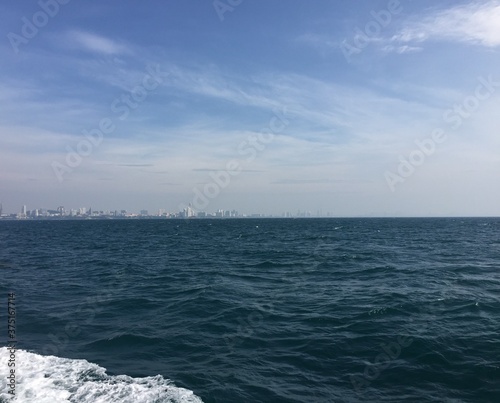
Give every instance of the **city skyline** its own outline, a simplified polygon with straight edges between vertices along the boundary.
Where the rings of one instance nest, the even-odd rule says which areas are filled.
[[[225,208],[279,215],[284,211],[328,211],[337,216],[500,216],[499,160],[500,92],[500,1],[363,0],[356,3],[323,2],[311,4],[295,0],[285,3],[274,1],[166,2],[132,3],[125,7],[119,2],[41,0],[37,2],[10,2],[0,4],[2,70],[0,123],[0,196],[4,211],[17,213],[21,204],[118,207],[131,211],[167,209],[178,212],[190,204],[198,211]]]
[[[389,215],[366,214],[366,215],[347,216],[337,215],[333,211],[313,210],[281,211],[281,213],[265,213],[257,211],[244,212],[234,209],[224,209],[220,208],[208,211],[202,210],[197,210],[191,205],[179,211],[162,208],[155,210],[142,209],[133,211],[119,208],[106,209],[94,208],[90,207],[66,208],[63,205],[56,208],[44,208],[40,207],[31,209],[26,205],[22,205],[18,212],[4,211],[2,202],[0,205],[0,218],[9,219],[42,218],[80,218],[84,217],[97,218],[155,218],[159,217],[166,218],[280,218],[399,218],[413,218],[417,217],[428,218],[456,218],[479,217],[492,217],[487,215],[447,216],[437,215],[433,216]]]
[[[191,205],[180,211],[175,211],[161,208],[153,212],[145,209],[137,211],[131,211],[123,209],[93,209],[92,207],[66,208],[63,205],[56,208],[37,208],[31,209],[26,205],[22,205],[19,212],[7,212],[3,211],[3,206],[0,202],[0,218],[33,218],[56,217],[85,217],[85,216],[97,218],[100,216],[115,217],[155,217],[178,218],[235,218],[258,217],[328,217],[332,216],[330,212],[323,213],[320,209],[315,213],[308,211],[299,211],[295,212],[285,211],[278,215],[268,214],[257,212],[240,212],[234,209],[218,209],[213,211],[195,210]]]

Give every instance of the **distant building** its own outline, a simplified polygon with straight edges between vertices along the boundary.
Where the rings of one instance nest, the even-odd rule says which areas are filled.
[[[191,206],[191,204],[189,204],[189,206],[184,209],[181,213],[181,217],[185,218],[189,218],[197,216],[194,210]]]

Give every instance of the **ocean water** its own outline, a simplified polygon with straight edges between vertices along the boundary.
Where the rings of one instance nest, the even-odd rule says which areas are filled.
[[[7,293],[16,293],[16,392],[19,402],[353,402],[500,402],[500,218],[364,219],[331,219],[312,219],[0,221],[0,339],[4,347],[7,339]],[[8,402],[8,350],[0,347],[0,402]]]

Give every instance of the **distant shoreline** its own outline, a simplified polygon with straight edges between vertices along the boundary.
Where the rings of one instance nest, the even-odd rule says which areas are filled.
[[[261,216],[253,215],[251,216],[225,217],[171,217],[149,216],[95,216],[91,217],[69,216],[59,217],[61,216],[37,217],[9,217],[11,216],[0,217],[0,222],[3,221],[94,221],[98,220],[102,221],[117,220],[177,220],[181,221],[190,220],[237,220],[260,219],[280,219],[284,220],[307,219],[495,219],[500,218],[500,216],[400,216],[396,216],[392,217],[388,216],[327,216],[315,217],[316,216],[303,217]]]

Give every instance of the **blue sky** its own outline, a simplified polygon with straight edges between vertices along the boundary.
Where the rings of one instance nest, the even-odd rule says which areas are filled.
[[[176,211],[191,202],[198,210],[236,209],[245,213],[320,212],[340,216],[499,215],[500,128],[500,1],[297,1],[258,0],[109,2],[61,0],[0,3],[0,199],[6,212],[18,212],[25,203],[30,208],[79,208]]]

